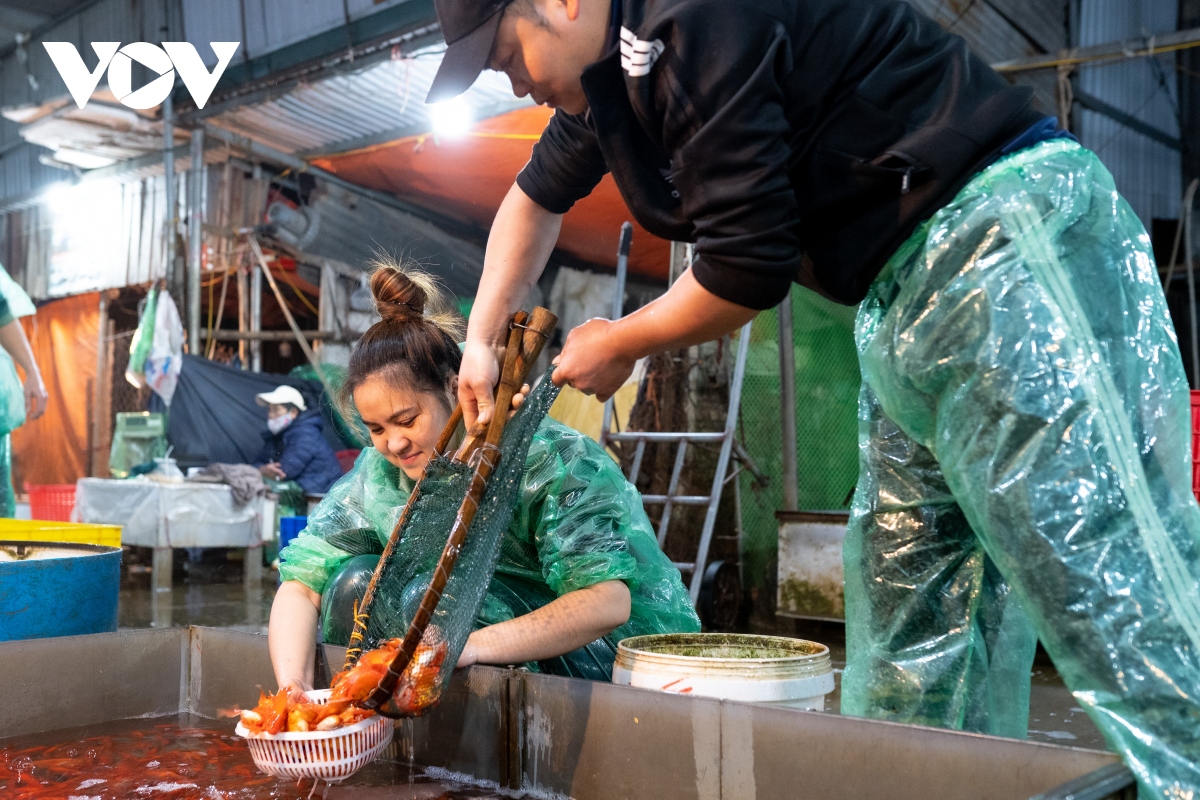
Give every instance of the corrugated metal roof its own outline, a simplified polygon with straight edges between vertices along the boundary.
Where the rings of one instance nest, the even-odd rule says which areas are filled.
[[[26,60],[12,55],[0,60],[0,107],[35,105],[67,95],[66,87],[41,43],[45,41],[73,41],[84,53],[85,61],[94,58],[86,44],[91,41],[186,40],[197,44],[197,51],[210,67],[216,61],[206,41],[243,41],[233,63],[266,54],[411,0],[189,0],[178,0],[172,4],[131,0],[101,0],[68,17],[25,46]],[[39,152],[27,146],[0,157],[0,199],[9,199],[57,181],[60,171],[37,163]],[[0,121],[0,148],[17,139],[17,126],[6,120]],[[172,10],[170,31],[165,29],[167,5],[182,9],[182,15]],[[47,8],[51,14],[66,0],[55,0]]]
[[[234,63],[260,56],[326,31],[408,1],[404,0],[284,0],[182,0],[184,40],[196,43],[202,59],[210,68],[216,61],[216,57],[204,43],[214,41],[240,41],[244,45],[234,57]]]
[[[990,63],[995,63],[1038,53],[1055,51],[1067,47],[1067,0],[969,0],[950,2],[943,0],[908,0],[914,7],[932,18],[948,31],[963,38],[974,53]],[[1047,70],[1020,74],[1013,77],[1016,83],[1032,87],[1035,92],[1035,102],[1042,111],[1053,114],[1055,110],[1055,75]]]
[[[1181,154],[1096,112],[1082,111],[1079,134],[1084,145],[1095,151],[1113,174],[1118,190],[1124,195],[1148,229],[1153,218],[1177,218],[1181,190]],[[1158,58],[1139,58],[1081,68],[1078,82],[1081,89],[1172,136],[1179,137],[1178,96],[1174,53]],[[1174,31],[1177,24],[1177,0],[1144,0],[1135,4],[1124,0],[1082,0],[1080,10],[1080,47]]]
[[[209,119],[211,123],[276,148],[301,155],[343,151],[429,131],[432,126],[424,98],[441,61],[442,47],[428,49],[399,59],[378,62],[356,73],[336,76],[300,86],[275,99],[236,108]],[[464,97],[478,120],[533,104],[529,98],[516,99],[506,75],[486,71]]]

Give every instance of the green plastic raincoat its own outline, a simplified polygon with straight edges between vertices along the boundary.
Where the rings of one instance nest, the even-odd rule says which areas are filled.
[[[481,627],[521,616],[566,593],[609,580],[624,580],[632,595],[630,620],[606,637],[569,655],[532,666],[552,673],[609,680],[617,642],[626,637],[652,633],[699,631],[700,625],[679,574],[659,548],[636,489],[627,482],[616,463],[590,438],[549,418],[540,424],[529,449],[517,508],[502,541],[499,562],[475,626]],[[306,530],[281,552],[281,579],[299,581],[323,596],[322,626],[326,641],[344,643],[350,631],[352,599],[359,597],[410,493],[412,482],[373,448],[364,450],[353,470],[337,483],[309,518]]]
[[[15,516],[16,508],[15,492],[12,482],[12,453],[11,432],[26,422],[26,412],[23,385],[19,377],[12,357],[0,348],[0,517],[10,518]],[[36,313],[33,303],[23,289],[11,279],[4,267],[0,265],[0,326],[8,324],[21,317],[32,316]]]
[[[1023,737],[1027,729],[1031,661],[1039,637],[1072,693],[1138,777],[1142,797],[1185,798],[1200,793],[1200,509],[1192,493],[1188,386],[1147,234],[1096,156],[1073,142],[1054,140],[1007,156],[978,175],[895,254],[860,307],[856,333],[863,377],[860,405],[861,475],[845,549],[848,664],[843,679],[842,708],[845,713]]]

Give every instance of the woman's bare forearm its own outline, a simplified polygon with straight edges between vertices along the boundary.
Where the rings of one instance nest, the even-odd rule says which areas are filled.
[[[303,688],[312,688],[315,668],[316,635],[320,603],[320,595],[297,581],[285,581],[279,588],[272,605],[268,634],[270,655],[278,686],[296,689]]]
[[[629,619],[631,598],[628,587],[622,581],[607,581],[587,588],[567,593],[543,607],[515,619],[479,629],[471,634],[459,664],[464,665],[472,663],[511,664],[541,660],[565,654],[606,635]]]

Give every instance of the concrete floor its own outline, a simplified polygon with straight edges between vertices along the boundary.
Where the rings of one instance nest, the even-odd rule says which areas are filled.
[[[148,551],[127,553],[119,594],[118,628],[179,627],[194,625],[225,628],[266,634],[271,604],[277,587],[278,572],[265,568],[261,585],[250,588],[244,585],[240,551],[230,551],[236,558],[228,558],[225,550],[203,550],[200,562],[190,562],[186,551],[177,551],[174,558],[175,572],[171,592],[156,592],[152,590]]]
[[[1032,672],[1029,731],[1028,738],[1033,741],[1093,749],[1107,749],[1103,737],[1065,686],[1049,658],[1039,649]],[[837,712],[840,708],[841,676],[845,663],[845,631],[842,623],[837,623],[776,617],[769,629],[758,624],[754,632],[791,636],[821,642],[830,648],[836,681],[835,691],[827,700],[827,710]]]
[[[176,551],[174,581],[170,592],[153,592],[150,579],[149,551],[140,554],[127,551],[120,589],[119,626],[125,628],[199,625],[265,633],[278,579],[277,571],[266,569],[260,586],[245,587],[239,551],[205,550],[199,562],[189,562],[186,551]],[[1029,739],[1036,741],[1096,749],[1106,749],[1100,733],[1066,689],[1050,661],[1040,651],[1033,670]],[[754,631],[815,640],[830,646],[837,686],[827,702],[827,710],[836,713],[840,706],[841,673],[845,663],[845,638],[842,624],[779,618],[767,629]]]

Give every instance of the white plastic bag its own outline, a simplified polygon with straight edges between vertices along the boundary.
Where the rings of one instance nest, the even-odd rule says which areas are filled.
[[[176,305],[168,293],[162,292],[158,297],[151,348],[144,365],[145,383],[169,406],[176,388],[182,364],[182,350],[184,333]]]

